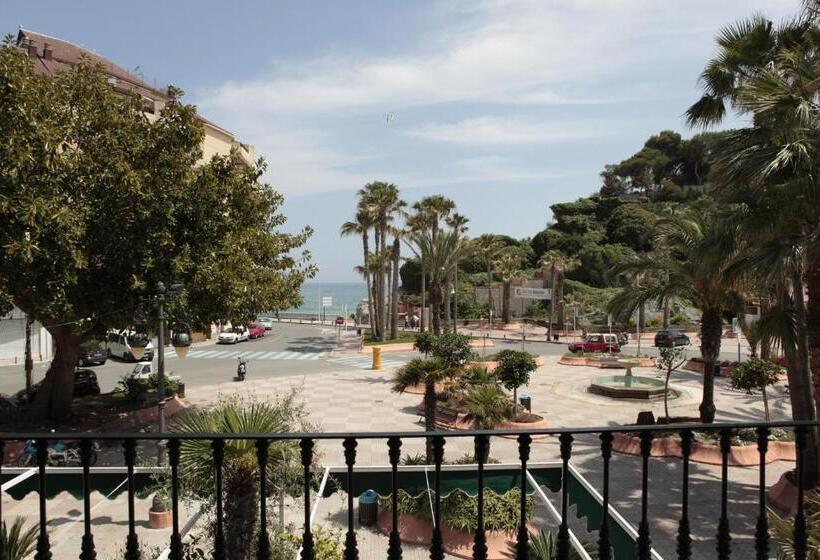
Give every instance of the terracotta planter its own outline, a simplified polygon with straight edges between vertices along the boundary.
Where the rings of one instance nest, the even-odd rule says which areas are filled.
[[[693,442],[690,457],[691,461],[705,464],[722,465],[722,456],[719,445]],[[732,446],[728,458],[728,465],[733,466],[755,466],[759,464],[759,454],[756,445]],[[681,441],[676,437],[653,438],[650,456],[655,457],[682,457]],[[785,441],[769,441],[766,457],[766,464],[779,460],[788,461],[796,461],[795,443]],[[640,455],[640,437],[623,433],[614,433],[613,450],[620,453],[631,455]]]
[[[768,493],[769,503],[781,513],[787,516],[795,516],[797,509],[797,487],[785,476],[789,473],[784,473],[776,483],[769,488]]]
[[[408,515],[399,515],[398,525],[400,540],[405,543],[423,546],[429,546],[432,533],[432,522]],[[473,557],[472,550],[474,534],[469,532],[459,531],[449,528],[446,524],[442,524],[443,549],[446,553],[455,557],[469,559]],[[487,560],[505,560],[508,544],[516,542],[516,532],[486,531]],[[384,508],[378,514],[377,527],[382,534],[389,535],[392,529],[392,516],[389,508]]]
[[[170,511],[157,512],[149,510],[149,526],[153,529],[166,529],[172,526],[172,512]]]
[[[576,357],[562,356],[558,363],[564,365],[583,366],[587,366],[587,358],[580,356]]]

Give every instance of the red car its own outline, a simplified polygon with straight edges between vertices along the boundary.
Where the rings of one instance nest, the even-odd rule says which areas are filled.
[[[618,340],[618,335],[606,333],[602,334],[596,333],[594,334],[588,334],[585,340],[578,342],[574,342],[569,344],[568,348],[570,352],[596,353],[611,352],[620,352],[620,346]]]
[[[249,339],[255,339],[260,338],[265,336],[265,329],[263,326],[256,324],[252,324],[249,328]]]

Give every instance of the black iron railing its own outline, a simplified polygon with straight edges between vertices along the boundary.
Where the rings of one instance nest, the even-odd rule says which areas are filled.
[[[179,436],[174,434],[0,434],[0,474],[8,443],[26,440],[35,440],[39,499],[39,532],[35,560],[51,559],[51,546],[47,529],[48,443],[58,440],[79,440],[82,472],[84,525],[79,559],[86,560],[96,559],[90,502],[90,470],[94,441],[121,441],[127,478],[128,533],[125,545],[125,559],[133,560],[140,558],[138,537],[135,528],[135,464],[137,442],[151,440],[167,440],[171,491],[172,527],[169,545],[171,560],[181,560],[182,544],[179,523],[179,467],[181,442],[188,440],[206,440],[211,442],[216,498],[213,537],[213,557],[217,560],[226,560],[224,523],[223,472],[225,441],[238,439],[255,441],[260,490],[257,558],[263,560],[270,558],[266,508],[268,451],[270,443],[286,441],[299,442],[303,472],[305,514],[302,538],[301,559],[315,559],[314,538],[311,527],[311,476],[315,442],[339,441],[344,453],[347,489],[353,489],[358,440],[386,440],[391,479],[392,523],[387,552],[388,560],[401,560],[402,546],[398,526],[399,467],[403,440],[429,437],[432,441],[434,477],[433,527],[430,543],[430,559],[441,559],[445,554],[441,530],[441,479],[445,445],[448,439],[473,438],[475,446],[478,510],[477,527],[474,534],[473,559],[487,559],[483,504],[487,450],[490,437],[501,435],[498,431],[442,431],[436,432],[413,432],[248,434],[241,436],[222,434],[203,434]],[[805,560],[807,553],[807,523],[804,505],[804,473],[807,432],[817,428],[817,422],[776,422],[765,424],[687,424],[662,426],[663,432],[678,432],[681,441],[682,463],[681,507],[676,542],[677,559],[690,559],[693,555],[689,515],[690,457],[696,432],[718,432],[721,457],[720,509],[715,538],[715,557],[722,560],[730,558],[732,546],[731,521],[728,512],[729,455],[733,430],[756,429],[759,455],[759,482],[754,539],[755,557],[759,560],[769,559],[770,541],[767,511],[766,460],[770,431],[775,428],[793,429],[795,434],[797,505],[794,517],[793,547],[795,560]],[[613,436],[626,430],[639,435],[641,463],[640,507],[635,556],[640,560],[650,560],[652,552],[648,503],[650,490],[652,441],[659,426],[601,428],[509,430],[502,435],[517,437],[521,492],[520,521],[515,547],[517,559],[530,558],[526,521],[528,461],[534,436],[557,436],[560,444],[561,495],[560,522],[557,535],[558,559],[568,560],[572,552],[568,516],[570,478],[573,443],[576,436],[594,434],[600,436],[600,454],[602,461],[602,512],[608,512],[610,505],[610,463],[613,447]],[[344,559],[351,560],[360,558],[353,512],[353,492],[348,490]],[[609,514],[601,515],[596,550],[591,556],[604,560],[613,558]],[[0,522],[3,518],[2,494],[0,495]],[[4,550],[0,545],[0,560],[6,560]]]

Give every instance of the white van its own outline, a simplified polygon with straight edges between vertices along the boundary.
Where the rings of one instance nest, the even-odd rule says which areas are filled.
[[[112,330],[107,332],[106,337],[106,346],[109,357],[114,357],[119,358],[125,361],[136,361],[129,342],[131,337],[136,334],[136,331],[124,329],[125,330]],[[143,355],[140,361],[149,361],[153,359],[153,344],[149,339]]]

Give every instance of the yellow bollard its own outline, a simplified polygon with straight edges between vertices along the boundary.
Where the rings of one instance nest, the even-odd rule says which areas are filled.
[[[377,370],[381,369],[382,362],[381,357],[381,348],[375,345],[372,350],[372,369]]]

